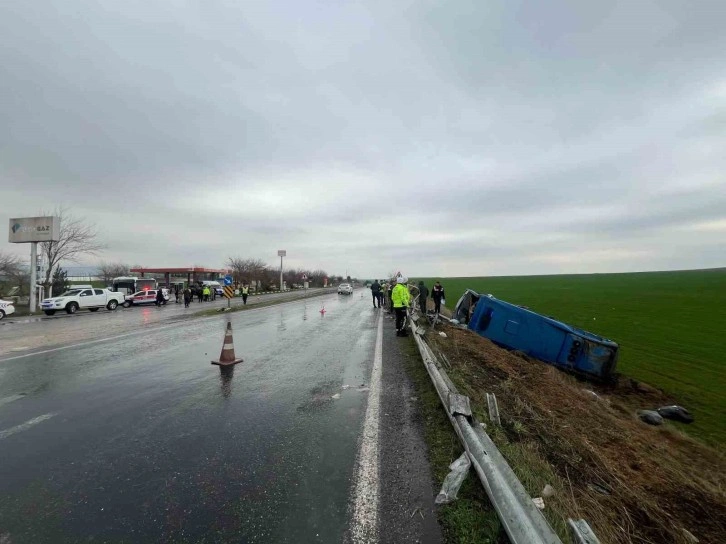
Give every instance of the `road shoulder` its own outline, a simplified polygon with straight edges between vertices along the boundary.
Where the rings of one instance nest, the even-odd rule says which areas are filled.
[[[437,490],[434,485],[418,402],[413,384],[406,370],[406,360],[411,358],[410,338],[396,338],[394,321],[385,313],[383,325],[383,368],[381,398],[380,440],[380,477],[381,483],[380,542],[405,542],[442,543],[442,533],[438,522],[434,501]]]

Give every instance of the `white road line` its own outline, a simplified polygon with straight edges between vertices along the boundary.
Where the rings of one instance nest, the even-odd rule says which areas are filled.
[[[0,440],[1,440],[19,432],[26,430],[35,425],[51,418],[58,414],[55,413],[49,413],[37,417],[30,420],[26,422],[11,428],[1,431],[0,432]]]
[[[4,358],[0,355],[0,363],[69,349],[86,346],[109,341],[167,329],[175,327],[185,326],[190,324],[213,319],[217,319],[221,316],[232,314],[220,313],[219,316],[211,316],[195,319],[191,317],[187,320],[181,320],[168,325],[146,327],[142,329],[123,334],[78,343],[70,345],[62,346],[39,351],[35,351],[21,355]],[[273,306],[267,306],[259,308],[251,308],[242,312],[233,312],[248,314],[246,313],[262,311]],[[302,298],[274,305],[276,307],[283,306],[307,300]]]
[[[0,406],[2,406],[9,403],[24,397],[25,395],[21,394],[17,394],[15,395],[11,395],[11,396],[0,399]]]
[[[367,408],[365,416],[362,441],[358,457],[354,494],[352,521],[350,533],[352,543],[378,543],[378,514],[380,487],[379,472],[379,413],[382,367],[382,344],[383,314],[381,313],[378,320],[378,326]]]

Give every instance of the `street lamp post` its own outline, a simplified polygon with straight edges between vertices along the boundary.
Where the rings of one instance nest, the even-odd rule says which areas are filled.
[[[279,255],[281,261],[280,268],[280,292],[283,292],[283,259],[286,255],[286,250],[278,250],[278,257]]]

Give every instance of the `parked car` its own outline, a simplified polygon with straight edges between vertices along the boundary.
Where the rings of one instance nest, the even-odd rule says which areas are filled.
[[[337,293],[340,294],[345,294],[352,295],[353,293],[353,288],[350,284],[346,283],[343,283],[339,285]]]
[[[0,299],[0,320],[2,320],[6,315],[10,315],[14,313],[15,309],[12,301],[6,301]]]
[[[107,289],[99,289],[98,288],[81,288],[71,289],[56,297],[44,299],[41,303],[41,308],[46,315],[53,315],[59,310],[64,310],[69,314],[74,314],[80,309],[87,309],[93,313],[104,307],[110,310],[115,310],[119,304],[123,304],[125,299],[122,293],[113,292]]]
[[[152,304],[156,302],[157,290],[155,289],[151,289],[149,290],[139,291],[135,293],[126,299],[133,305],[140,305],[152,303]],[[162,293],[164,297],[164,301],[163,304],[166,304],[170,298],[170,294],[168,289],[162,289]]]

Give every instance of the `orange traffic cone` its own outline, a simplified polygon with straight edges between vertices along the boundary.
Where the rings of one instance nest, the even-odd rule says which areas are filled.
[[[241,358],[236,358],[234,349],[231,322],[228,322],[225,334],[224,341],[219,360],[210,362],[213,364],[223,366],[227,366],[234,365],[243,361]]]

